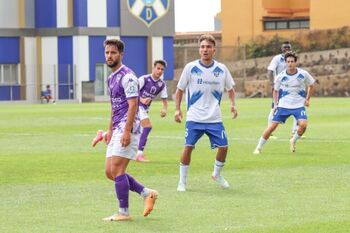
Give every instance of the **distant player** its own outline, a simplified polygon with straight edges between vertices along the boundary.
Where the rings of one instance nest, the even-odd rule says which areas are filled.
[[[307,117],[305,107],[309,107],[309,102],[314,90],[314,78],[306,71],[296,67],[297,59],[297,55],[293,52],[290,51],[285,54],[285,60],[287,65],[287,69],[279,74],[275,80],[273,98],[274,96],[274,109],[273,107],[274,114],[271,125],[264,131],[254,152],[254,154],[260,154],[262,150],[263,146],[280,123],[284,123],[292,115],[297,119],[298,125],[298,130],[290,140],[290,148],[291,152],[295,152],[296,148],[296,142],[304,133],[307,127]]]
[[[202,35],[199,40],[199,49],[200,59],[189,63],[185,67],[182,73],[177,87],[175,104],[176,108],[174,117],[176,122],[180,123],[183,117],[181,109],[181,104],[183,93],[186,93],[187,107],[187,113],[184,150],[183,150],[180,161],[180,176],[177,190],[182,192],[186,190],[186,182],[188,170],[191,159],[191,154],[198,140],[205,134],[209,137],[211,148],[218,148],[216,158],[212,175],[212,179],[218,183],[222,188],[228,188],[229,184],[220,173],[224,166],[228,149],[228,142],[224,126],[222,120],[220,106],[221,98],[226,88],[231,104],[231,111],[235,119],[237,115],[237,110],[235,104],[235,99],[234,82],[230,73],[225,65],[218,62],[213,59],[216,50],[215,47],[216,43],[213,35]]]
[[[109,128],[105,137],[105,140],[108,145],[106,154],[105,171],[107,178],[113,181],[117,198],[119,202],[119,212],[102,220],[109,221],[119,221],[132,220],[129,211],[129,191],[136,192],[144,198],[144,210],[143,215],[146,216],[152,211],[157,195],[157,191],[146,188],[130,175],[126,171],[129,161],[135,159],[141,130],[140,122],[137,116],[138,100],[139,93],[138,88],[138,80],[131,69],[122,64],[123,53],[124,49],[124,44],[121,40],[109,39],[104,42],[106,63],[113,70],[107,81],[111,100],[111,114]]]
[[[139,116],[141,121],[142,131],[136,159],[138,161],[145,162],[149,161],[145,157],[143,152],[147,141],[148,136],[152,128],[152,125],[148,115],[152,101],[159,93],[162,100],[163,106],[160,112],[160,117],[165,117],[167,113],[168,102],[167,101],[168,96],[167,93],[166,84],[161,78],[167,65],[165,60],[156,60],[153,65],[152,73],[147,75],[141,76],[139,79],[140,96],[139,109]]]
[[[284,57],[286,52],[291,51],[292,47],[290,43],[290,42],[287,41],[282,43],[281,49],[282,53],[275,56],[274,56],[269,65],[267,69],[268,69],[268,77],[270,81],[271,84],[273,84],[278,74],[285,70],[287,66]],[[274,105],[272,101],[272,107],[270,112],[268,116],[268,126],[270,126],[272,122]],[[293,118],[292,135],[294,135],[297,129],[297,122],[295,118]],[[273,135],[270,137],[276,139],[277,137]]]

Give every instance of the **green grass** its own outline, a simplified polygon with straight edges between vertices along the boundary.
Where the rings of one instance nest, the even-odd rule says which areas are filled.
[[[268,141],[261,156],[251,155],[266,124],[266,118],[269,111],[270,99],[238,99],[239,118],[231,121],[227,102],[222,102],[225,127],[229,136],[230,150],[223,174],[232,186],[229,190],[222,190],[210,179],[215,153],[209,149],[209,140],[203,136],[193,153],[188,179],[187,192],[183,193],[176,192],[179,156],[183,146],[184,124],[176,124],[173,120],[174,103],[170,102],[168,118],[159,118],[160,102],[154,102],[151,111],[151,119],[154,126],[145,150],[151,163],[145,164],[132,162],[128,169],[129,173],[148,186],[159,190],[160,196],[155,209],[148,218],[142,217],[143,201],[135,192],[130,194],[130,210],[134,220],[130,222],[104,222],[100,220],[116,211],[117,204],[112,183],[104,177],[105,147],[102,143],[91,149],[90,143],[97,129],[107,128],[110,107],[108,103],[72,105],[0,105],[0,232],[154,232],[292,232],[350,232],[350,98],[314,98],[308,111],[309,123],[306,139],[298,141],[296,154],[289,153],[289,141],[291,120],[278,128],[275,134],[279,139]]]

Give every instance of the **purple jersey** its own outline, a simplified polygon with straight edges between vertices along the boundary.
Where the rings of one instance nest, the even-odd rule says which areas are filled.
[[[168,97],[167,94],[166,86],[165,82],[161,79],[155,80],[153,79],[151,73],[147,75],[142,76],[139,78],[140,90],[140,97],[145,98],[151,98],[151,102],[160,92],[160,98],[165,99]],[[148,106],[143,104],[140,101],[139,105],[143,107],[144,109],[148,109],[151,103]]]
[[[127,119],[128,105],[127,99],[138,97],[138,81],[132,70],[127,67],[122,65],[119,69],[110,75],[107,80],[109,94],[110,94],[112,109],[112,116],[113,130],[117,130],[118,133],[123,133]],[[140,133],[140,121],[136,113],[135,119],[133,123],[132,133]]]

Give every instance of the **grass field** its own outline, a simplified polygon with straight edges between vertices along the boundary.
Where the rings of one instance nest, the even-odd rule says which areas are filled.
[[[314,98],[308,111],[309,123],[306,139],[298,141],[296,154],[289,153],[289,142],[291,119],[276,130],[277,140],[268,141],[261,156],[251,154],[265,126],[271,99],[238,99],[239,117],[231,121],[227,102],[222,103],[225,126],[229,137],[230,149],[223,175],[232,184],[230,189],[222,190],[210,179],[215,152],[210,150],[208,138],[203,137],[194,151],[187,184],[188,192],[177,193],[179,155],[183,146],[184,124],[176,124],[173,120],[174,103],[170,102],[169,115],[165,120],[159,117],[160,102],[155,102],[150,112],[154,127],[145,150],[151,162],[147,164],[132,162],[129,167],[129,173],[151,188],[157,189],[160,195],[154,211],[148,218],[142,217],[143,205],[142,199],[134,193],[130,194],[131,213],[133,218],[132,222],[104,222],[100,220],[116,211],[117,204],[112,183],[104,177],[104,161],[105,145],[100,144],[94,149],[89,145],[97,129],[103,129],[107,127],[110,106],[106,103],[73,105],[0,105],[0,233],[21,232],[209,232],[318,232],[350,232],[350,98]]]

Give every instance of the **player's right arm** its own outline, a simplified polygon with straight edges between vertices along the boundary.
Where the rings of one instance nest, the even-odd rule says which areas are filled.
[[[273,86],[276,74],[276,71],[278,64],[277,56],[274,56],[269,65],[267,69],[268,70],[267,73],[268,78],[272,87],[273,90]]]
[[[274,77],[274,72],[270,70],[267,71],[268,80],[269,80],[272,87],[273,89]]]
[[[139,91],[140,90],[144,87],[145,83],[145,75],[138,78],[139,87]],[[150,104],[151,100],[150,98],[142,98],[140,95],[139,101],[143,104],[147,106]]]
[[[189,69],[190,71],[190,66],[188,63],[184,68],[184,69],[181,75],[178,83],[177,88],[175,95],[175,109],[174,118],[175,122],[176,122],[180,123],[182,120],[181,103],[184,90],[186,90],[187,87],[189,82],[190,76]]]
[[[112,119],[113,111],[111,107],[111,113],[109,126],[105,137],[104,138],[105,143],[108,145],[112,137],[113,131],[113,124]]]
[[[277,109],[278,105],[279,96],[279,92],[281,84],[281,82],[279,77],[278,75],[274,83],[273,96],[274,105],[273,112],[275,113]]]
[[[278,90],[274,89],[273,94],[274,105],[273,112],[275,113],[277,109],[278,106],[279,92]]]
[[[181,123],[182,119],[181,104],[183,93],[183,91],[181,89],[177,88],[175,95],[175,111],[174,116],[175,122]]]

